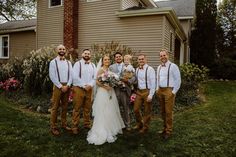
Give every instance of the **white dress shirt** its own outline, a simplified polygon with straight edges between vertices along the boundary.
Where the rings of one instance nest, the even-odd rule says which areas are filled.
[[[155,90],[158,90],[160,86],[161,87],[171,87],[173,88],[172,93],[175,94],[176,94],[180,87],[181,82],[181,78],[179,69],[177,65],[169,61],[168,60],[165,64],[165,66],[160,65],[157,69],[157,89]],[[169,86],[168,85],[168,70],[170,64],[169,75]]]
[[[95,85],[96,81],[96,68],[94,64],[90,62],[88,63],[90,64],[85,64],[85,60],[83,59],[79,60],[81,61],[77,61],[73,67],[73,84],[74,86],[78,86],[84,88],[86,84],[87,85],[90,85],[92,87]],[[81,70],[81,78],[80,75],[80,68]],[[80,67],[81,64],[81,69]]]
[[[121,63],[120,64],[116,63],[117,68],[119,72],[118,75],[120,75],[122,71],[124,64],[123,62]]]
[[[138,81],[138,89],[146,89],[146,79],[145,80],[146,69],[148,66],[147,75],[147,83],[148,87],[147,88],[150,89],[149,94],[150,95],[148,97],[152,98],[155,92],[155,87],[156,89],[155,83],[156,85],[155,71],[152,67],[147,65],[146,63],[143,67],[143,69],[139,69],[139,68],[136,69],[136,73]]]
[[[49,69],[49,75],[50,79],[53,83],[53,84],[59,88],[63,87],[62,86],[61,82],[62,83],[67,83],[68,86],[70,86],[72,82],[72,75],[73,71],[72,70],[72,66],[71,62],[65,59],[64,60],[60,60],[60,57],[58,56],[50,62]],[[57,60],[58,70],[57,72],[56,62]],[[58,75],[58,71],[59,73],[60,80],[59,81]],[[68,76],[68,69],[69,71],[69,79]],[[69,66],[68,68],[68,64],[69,62]]]

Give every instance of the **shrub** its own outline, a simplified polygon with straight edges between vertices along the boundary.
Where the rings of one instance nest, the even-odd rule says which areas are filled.
[[[182,106],[189,106],[199,102],[200,101],[201,101],[199,96],[200,84],[201,83],[208,80],[209,70],[209,69],[203,66],[199,67],[198,65],[189,63],[185,63],[180,66],[181,77],[182,83],[181,82],[181,87],[177,94],[176,101],[177,105]]]
[[[51,84],[52,84],[49,78],[49,64],[52,59],[55,58],[56,54],[54,47],[46,47],[30,52],[30,55],[25,59],[24,59],[22,67],[23,67],[23,74],[25,75],[24,82],[24,86],[29,93],[33,95],[40,95],[44,90],[47,94],[48,91],[51,91]]]
[[[211,72],[210,75],[216,79],[223,79],[236,80],[236,60],[234,60],[230,58],[225,58],[217,60],[215,65],[211,68]]]
[[[132,49],[125,45],[121,45],[119,42],[111,41],[110,43],[98,44],[93,44],[91,49],[92,49],[93,53],[94,51],[93,61],[96,65],[97,64],[100,58],[105,55],[105,54],[110,56],[111,58],[111,65],[114,61],[114,59],[113,55],[118,51],[122,53],[123,55],[128,54],[129,54],[134,57],[132,59],[132,64],[135,65],[137,65],[137,59],[135,57],[135,52],[132,51]]]
[[[1,65],[2,69],[1,67],[0,74],[1,74],[0,81],[4,81],[8,79],[9,78],[13,77],[18,80],[22,82],[24,78],[22,66],[23,60],[22,58],[15,57],[15,58],[10,60],[8,63],[4,64]]]

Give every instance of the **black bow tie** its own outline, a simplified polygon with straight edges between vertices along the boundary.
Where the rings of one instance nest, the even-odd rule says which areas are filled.
[[[91,62],[85,62],[85,64],[89,64]]]
[[[144,69],[143,66],[140,66],[139,69]]]
[[[64,56],[63,58],[60,58],[60,60],[64,61],[65,60]]]
[[[164,64],[160,65],[163,67],[166,67],[166,65]]]

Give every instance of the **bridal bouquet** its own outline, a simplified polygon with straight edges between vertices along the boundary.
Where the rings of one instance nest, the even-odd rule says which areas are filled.
[[[101,74],[101,75],[98,76],[98,81],[105,85],[109,85],[111,87],[115,87],[119,85],[120,83],[119,76],[116,74],[110,71],[106,71],[106,72]]]

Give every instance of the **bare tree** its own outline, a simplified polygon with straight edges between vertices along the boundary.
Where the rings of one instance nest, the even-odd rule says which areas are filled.
[[[30,19],[35,18],[36,16],[36,0],[0,0],[0,23],[7,21],[15,20]]]

